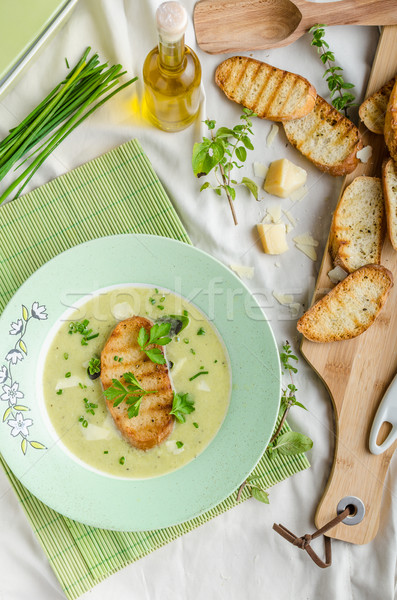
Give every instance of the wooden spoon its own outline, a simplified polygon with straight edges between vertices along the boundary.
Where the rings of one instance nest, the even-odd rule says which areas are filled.
[[[236,0],[200,0],[194,7],[194,23],[197,42],[201,49],[209,53],[239,52],[284,46],[293,42],[303,35],[313,26],[319,23],[330,25],[390,25],[397,24],[397,11],[396,0],[343,0],[335,2],[319,3],[309,2],[304,0]]]

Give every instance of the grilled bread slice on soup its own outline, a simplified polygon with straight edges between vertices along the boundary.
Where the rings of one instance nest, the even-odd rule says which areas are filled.
[[[124,374],[130,372],[135,376],[144,390],[153,392],[142,397],[138,415],[131,418],[127,415],[128,404],[124,401],[114,408],[114,401],[106,399],[107,407],[124,438],[133,446],[139,449],[146,450],[159,444],[167,438],[173,429],[174,417],[170,414],[173,402],[173,391],[167,365],[156,364],[150,360],[140,347],[137,341],[139,331],[143,327],[149,334],[153,323],[147,318],[136,316],[119,322],[112,332],[101,353],[101,382],[105,391],[110,387],[115,379],[126,385]],[[148,348],[162,348],[152,343]],[[115,361],[114,356],[122,358],[121,362]]]

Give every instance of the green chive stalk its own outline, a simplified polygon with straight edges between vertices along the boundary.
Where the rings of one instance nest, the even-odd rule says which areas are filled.
[[[15,169],[19,169],[31,159],[31,162],[0,196],[0,204],[20,186],[14,198],[18,197],[30,179],[51,153],[76,127],[112,97],[136,81],[137,77],[119,85],[119,80],[125,73],[120,65],[109,66],[100,62],[97,53],[88,59],[91,48],[87,48],[83,55],[64,80],[58,84],[36,108],[16,127],[10,130],[9,135],[0,142],[0,182],[18,162]]]

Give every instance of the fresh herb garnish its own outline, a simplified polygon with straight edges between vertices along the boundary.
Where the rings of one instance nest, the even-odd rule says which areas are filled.
[[[82,416],[81,416],[78,421],[81,423],[84,428],[87,428],[88,426],[88,421]]]
[[[195,350],[191,348],[190,351],[194,356],[196,353],[197,352],[193,351]]]
[[[90,320],[86,319],[82,321],[70,322],[68,334],[80,333],[82,336],[81,345],[88,345],[88,341],[89,341],[98,337],[100,333],[92,333],[94,329],[88,329],[89,321]]]
[[[60,389],[57,391],[56,392],[57,395],[61,395],[63,391],[64,390]]]
[[[190,376],[189,381],[192,381],[201,375],[205,375],[209,373],[208,371],[204,371],[202,370],[200,371],[191,377]]]
[[[65,378],[70,378],[71,376],[71,372],[70,371],[66,373],[65,374]]]
[[[193,426],[196,428],[200,427],[199,426],[197,422],[193,422]]]
[[[161,310],[164,310],[164,306],[162,305],[158,305],[157,308]]]
[[[176,445],[178,449],[182,448],[184,445],[185,444],[181,441],[176,441]]]
[[[182,423],[186,422],[185,415],[192,413],[195,409],[193,401],[188,393],[182,394],[178,394],[174,392],[173,402],[172,409],[170,412],[170,414],[174,415],[178,422]]]
[[[64,355],[63,354],[65,360],[67,360],[69,358],[69,354],[65,352]]]
[[[98,408],[98,404],[96,404],[89,402],[88,398],[83,398],[84,403],[85,407],[87,413],[91,413],[91,414],[95,415],[95,409]]]
[[[200,327],[197,332],[197,335],[205,335],[206,333],[204,328],[202,327]]]
[[[101,362],[99,358],[94,356],[90,360],[88,364],[87,370],[89,376],[93,376],[99,374],[101,370]]]
[[[166,364],[165,357],[159,348],[148,348],[149,345],[154,344],[162,346],[166,345],[171,342],[171,337],[168,337],[171,327],[171,323],[162,323],[158,324],[154,324],[151,328],[149,334],[144,327],[141,327],[139,331],[137,341],[141,349],[148,357],[151,361],[157,364]]]
[[[342,75],[343,69],[338,66],[332,66],[331,63],[335,62],[335,57],[333,52],[329,50],[329,44],[324,40],[326,24],[319,24],[312,27],[309,31],[313,36],[311,43],[312,46],[316,46],[322,62],[327,68],[324,73],[323,77],[325,77],[330,91],[332,105],[339,111],[343,110],[346,116],[349,108],[356,106],[355,97],[352,93],[342,91],[354,88],[354,84],[345,82]]]
[[[235,186],[245,186],[254,197],[258,200],[258,187],[255,182],[245,176],[239,182],[231,177],[231,172],[234,167],[241,168],[247,157],[247,150],[254,150],[249,134],[253,135],[251,118],[257,115],[247,108],[243,108],[243,113],[240,117],[241,123],[232,128],[220,127],[214,135],[213,131],[217,122],[213,120],[204,121],[211,133],[211,138],[203,137],[203,142],[194,144],[192,162],[193,172],[196,177],[208,175],[213,168],[216,179],[216,185],[212,185],[207,181],[201,186],[200,191],[210,187],[220,196],[224,191],[229,202],[235,225],[238,224],[233,204],[236,196]]]
[[[127,413],[128,417],[132,418],[138,415],[142,397],[148,394],[153,394],[158,393],[157,390],[149,391],[144,390],[139,382],[131,372],[124,373],[123,377],[127,385],[124,385],[119,379],[112,379],[112,385],[105,390],[104,394],[107,399],[113,403],[113,407],[118,407],[124,400],[128,406]]]
[[[107,450],[106,450],[102,453],[107,454],[110,452]]]
[[[149,298],[149,302],[153,305],[155,304],[156,300],[153,298]]]
[[[126,464],[125,463],[125,458],[123,455],[121,458],[120,456],[119,463],[122,465]]]

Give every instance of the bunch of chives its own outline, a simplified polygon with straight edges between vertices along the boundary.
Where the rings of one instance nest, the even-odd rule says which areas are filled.
[[[20,168],[28,159],[32,159],[30,163],[0,196],[0,204],[18,187],[14,199],[18,197],[30,179],[55,148],[83,121],[114,95],[137,80],[137,76],[119,86],[119,79],[126,73],[119,64],[109,67],[107,63],[101,65],[97,53],[89,58],[91,48],[87,48],[85,52],[79,61],[63,81],[59,83],[41,103],[15,128],[10,130],[9,135],[0,142],[0,182],[17,162],[22,161],[16,168]]]

